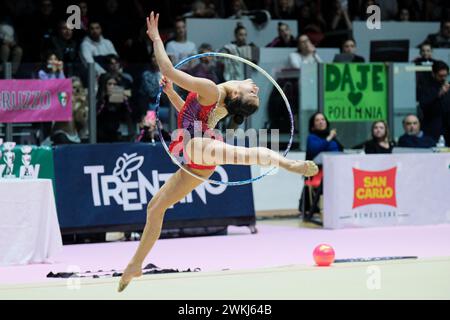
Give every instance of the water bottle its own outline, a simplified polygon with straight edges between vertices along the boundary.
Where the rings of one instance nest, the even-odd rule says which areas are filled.
[[[444,148],[445,146],[445,140],[442,134],[439,138],[438,143],[436,145],[437,148]]]

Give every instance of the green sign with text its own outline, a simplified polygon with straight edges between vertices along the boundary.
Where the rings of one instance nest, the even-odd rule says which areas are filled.
[[[378,63],[374,64],[357,64],[359,63],[345,64],[336,63],[334,64],[325,64],[324,69],[324,85],[325,89],[324,96],[324,113],[330,121],[339,121],[360,122],[380,120],[387,120],[388,91],[387,84],[387,69],[386,65]]]

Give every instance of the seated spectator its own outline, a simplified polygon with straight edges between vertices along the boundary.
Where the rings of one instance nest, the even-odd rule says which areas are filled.
[[[209,79],[217,84],[223,82],[223,80],[218,71],[218,67],[213,57],[203,57],[199,59],[199,63],[189,70],[188,73],[196,77],[199,77]],[[199,46],[199,53],[203,53],[212,52],[212,47],[210,44],[204,43]]]
[[[351,39],[348,39],[343,42],[341,49],[341,55],[335,55],[334,60],[334,62],[343,62],[345,61],[339,61],[339,60],[342,55],[343,54],[347,56],[345,62],[347,62],[364,63],[365,59],[363,57],[356,54],[356,44],[355,40]]]
[[[118,80],[113,76],[108,74],[102,78],[97,95],[97,138],[98,142],[113,142],[130,141],[131,137],[134,133],[134,130],[131,118],[132,110],[131,110],[128,102],[128,98],[123,89],[124,88],[118,86]]]
[[[422,43],[420,46],[420,56],[415,58],[412,62],[413,62],[417,65],[432,65],[436,60],[432,57],[433,51],[431,44],[427,43]]]
[[[315,46],[317,46],[321,43],[324,38],[324,32],[326,29],[326,23],[318,7],[315,3],[311,2],[307,2],[300,6],[300,11],[299,16],[297,20],[298,27],[297,34],[301,34],[306,35]]]
[[[323,61],[316,52],[316,49],[309,39],[307,35],[302,35],[298,37],[297,47],[297,51],[290,53],[289,58],[290,67],[300,69],[302,64],[319,63]]]
[[[277,37],[268,44],[267,43],[266,47],[296,47],[297,43],[297,42],[292,34],[288,24],[281,22],[279,22],[278,25],[278,37]]]
[[[428,43],[434,48],[450,48],[450,20],[446,20],[442,21],[440,25],[440,31],[437,33],[428,35],[424,43]]]
[[[118,56],[113,54],[106,57],[106,63],[105,68],[106,72],[116,78],[119,86],[123,87],[127,90],[131,90],[131,89],[133,85],[133,77],[129,74],[123,71],[123,69]],[[101,76],[101,77],[105,75],[105,74]]]
[[[403,8],[399,10],[398,20],[401,22],[407,22],[411,21],[411,18],[410,13],[408,8]]]
[[[312,115],[309,121],[309,134],[307,138],[307,143],[306,160],[313,160],[318,154],[322,152],[343,151],[343,147],[337,139],[337,133],[335,129],[330,129],[330,124],[328,120],[322,113],[318,112]]]
[[[208,4],[206,1],[202,0],[197,0],[193,2],[191,7],[191,11],[184,14],[183,18],[191,17],[192,18],[213,18],[217,16],[214,4],[208,1]]]
[[[182,60],[187,57],[197,53],[196,46],[193,42],[187,40],[187,33],[185,20],[182,18],[177,18],[175,21],[175,39],[167,42],[166,46],[166,50],[167,54],[171,60],[174,65]],[[189,67],[185,66],[187,68]]]
[[[306,160],[312,160],[322,152],[338,152],[343,151],[343,147],[337,139],[337,132],[333,129],[330,130],[330,123],[322,113],[316,112],[309,120],[309,134],[307,138]],[[320,212],[319,203],[320,197],[323,192],[323,182],[320,180],[318,187],[316,187],[312,195],[312,200],[307,194],[304,189],[302,193],[299,204],[299,211],[303,213],[304,220],[311,221],[314,214]],[[320,178],[320,174],[316,177]],[[304,188],[307,188],[306,184]]]
[[[376,154],[391,153],[394,146],[394,144],[390,139],[389,133],[389,129],[385,121],[375,121],[372,125],[371,131],[372,135],[372,139],[364,143],[363,147],[366,154]]]
[[[416,115],[411,115],[406,116],[403,120],[403,127],[405,133],[399,138],[398,145],[399,147],[418,148],[431,148],[435,146],[436,142],[430,137],[424,134],[420,129],[420,124],[419,120]]]
[[[74,76],[72,79],[73,92],[72,99],[72,121],[66,122],[55,122],[53,125],[50,139],[53,145],[70,144],[76,144],[84,142],[88,142],[87,127],[88,115],[87,94],[83,87],[80,79]]]
[[[450,96],[449,92],[450,88],[450,84],[446,81],[449,74],[449,67],[445,62],[439,61],[433,62],[432,71],[432,76],[426,80],[419,82],[419,86],[417,89],[417,99],[419,102],[419,106],[423,114],[422,127],[425,135],[430,136],[437,143],[440,136],[444,134],[443,121],[444,114],[446,110],[450,109]]]
[[[329,22],[328,29],[330,31],[352,31],[352,24],[346,7],[343,7],[340,0],[334,0],[330,6],[330,10],[327,15],[325,20]]]
[[[89,25],[89,34],[83,40],[81,44],[80,53],[82,62],[86,64],[91,63],[95,63],[95,69],[98,76],[106,72],[105,68],[106,62],[106,57],[112,54],[117,55],[116,49],[110,40],[106,39],[102,36],[102,29],[100,23],[92,20]]]
[[[16,35],[15,30],[10,19],[6,18],[0,19],[0,63],[2,64],[8,62],[12,62],[12,73],[16,74],[22,60],[23,51],[21,47],[17,43]]]
[[[140,117],[145,115],[148,110],[154,111],[156,107],[156,101],[159,90],[159,87],[162,76],[159,69],[154,53],[153,55],[152,53],[150,67],[142,73],[142,77],[138,95],[139,95]],[[163,121],[168,122],[169,118],[169,109],[168,104],[163,95],[162,94],[160,102],[159,117]]]
[[[143,118],[139,125],[140,129],[140,133],[135,142],[148,142],[155,143],[156,141],[160,141],[160,136],[157,129],[156,124],[156,115],[155,111],[147,111],[147,114]],[[169,133],[162,129],[162,133],[164,141],[170,141],[171,138]]]
[[[298,9],[295,4],[295,0],[275,0],[274,3],[274,13],[273,18],[275,19],[286,20],[297,20],[299,14],[298,13]]]
[[[232,0],[231,3],[231,13],[230,11],[227,15],[228,19],[242,19],[243,17],[243,12],[245,12],[247,11],[247,7],[244,1],[245,0]]]
[[[74,72],[74,65],[72,64],[79,62],[78,46],[77,42],[73,37],[73,30],[69,29],[67,25],[66,21],[62,20],[58,23],[57,35],[53,36],[50,41],[50,46],[47,50],[55,53],[64,63],[68,69],[68,73],[71,74]]]
[[[63,79],[65,78],[63,62],[61,61],[55,53],[51,52],[47,56],[44,64],[38,73],[38,77],[40,80],[57,79]]]
[[[125,8],[123,7],[123,3],[121,3],[117,0],[106,0],[104,6],[105,6],[100,17],[103,34],[107,39],[111,40],[115,48],[117,49],[121,56],[126,43],[131,40],[132,36],[136,32],[133,27],[131,19],[124,12]]]
[[[88,97],[87,89],[83,85],[82,80],[78,77],[72,77],[72,85],[73,89],[72,98],[72,107],[74,111],[74,122],[75,128],[82,143],[87,143],[89,138],[88,119],[88,114],[89,110],[87,97]]]
[[[259,60],[259,48],[253,43],[247,44],[247,30],[241,23],[237,23],[236,27],[234,31],[235,40],[230,43],[225,45],[220,51],[238,56],[251,61],[255,63]],[[235,80],[243,80],[249,77],[246,73],[245,64],[229,59],[224,59],[224,74],[223,76],[226,81]]]

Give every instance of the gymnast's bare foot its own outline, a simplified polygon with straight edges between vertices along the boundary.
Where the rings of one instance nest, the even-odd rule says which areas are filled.
[[[310,177],[316,175],[318,172],[318,168],[316,164],[312,161],[292,160],[288,165],[286,168],[289,171],[301,174],[305,176],[306,177]]]
[[[121,292],[126,288],[133,278],[142,276],[142,268],[141,264],[129,264],[123,273],[119,283],[118,292]]]

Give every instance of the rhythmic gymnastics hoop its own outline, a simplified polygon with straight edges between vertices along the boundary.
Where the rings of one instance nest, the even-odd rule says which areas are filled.
[[[174,66],[177,69],[190,61],[204,57],[221,57],[239,61],[252,67],[264,75],[275,87],[283,98],[288,111],[291,125],[289,142],[286,149],[283,153],[284,158],[290,150],[293,141],[294,131],[294,123],[293,116],[290,104],[286,96],[281,88],[275,80],[263,69],[257,65],[241,57],[229,54],[216,52],[208,52],[206,53],[198,54],[185,58]],[[195,174],[185,167],[183,165],[174,155],[172,155],[163,137],[162,130],[162,124],[159,118],[160,97],[163,91],[163,85],[160,85],[156,101],[156,106],[155,110],[159,137],[162,144],[165,150],[172,160],[178,167],[194,177],[210,184],[234,186],[248,184],[261,179],[273,171],[277,167],[273,167],[269,170],[258,177],[237,181],[220,181],[202,177]]]

